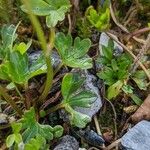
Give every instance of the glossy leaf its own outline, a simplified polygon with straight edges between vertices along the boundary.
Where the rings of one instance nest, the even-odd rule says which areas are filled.
[[[74,110],[74,107],[90,107],[92,103],[96,100],[96,95],[90,91],[83,90],[79,90],[79,89],[82,85],[84,80],[79,76],[81,75],[69,73],[65,75],[63,79],[61,89],[63,97],[62,105],[65,107],[66,111],[70,114],[70,118],[71,124],[76,126],[80,128],[84,128],[86,125],[91,119],[90,117],[84,114],[78,112]]]
[[[88,51],[91,45],[91,43],[89,39],[87,39],[81,40],[79,37],[75,38],[74,42],[74,46],[73,44],[71,35],[67,35],[66,37],[63,33],[58,33],[56,36],[55,42],[55,46],[57,49],[61,57],[64,64],[65,65],[71,67],[79,68],[83,69],[87,69],[92,68],[92,59],[86,54]]]
[[[112,51],[113,46],[112,48],[106,47],[102,45],[102,52],[103,56],[107,58],[109,60],[111,60],[113,56],[113,49]]]
[[[37,135],[36,137],[31,139],[26,145],[25,143],[25,148],[23,149],[28,150],[38,150],[43,149],[43,148],[46,144],[46,142],[45,137],[44,139],[41,135]]]
[[[120,92],[121,89],[123,85],[123,81],[118,80],[118,81],[109,87],[107,91],[107,97],[109,100],[116,97]]]
[[[63,132],[63,130],[62,126],[58,125],[56,125],[53,129],[54,138],[58,138],[62,136]]]
[[[143,102],[139,97],[134,94],[130,94],[131,99],[135,102],[136,105],[140,106]]]
[[[43,0],[29,0],[30,7],[32,11],[33,14],[41,16],[45,16],[50,14],[50,12],[53,8],[47,3]],[[28,13],[28,11],[25,6],[26,5],[22,5],[21,8],[24,12]]]
[[[22,138],[21,134],[17,133],[15,135],[15,142],[18,144],[22,142]]]
[[[6,140],[6,145],[7,147],[11,147],[15,141],[15,136],[16,135],[12,134],[8,136]]]
[[[122,90],[127,94],[132,94],[133,92],[133,87],[129,85],[123,85]]]
[[[92,7],[91,6],[87,9],[86,14],[86,16],[93,27],[94,26],[97,30],[102,31],[104,31],[109,28],[110,14],[109,8],[105,8],[105,10],[103,9],[98,10],[98,12]]]
[[[18,123],[14,122],[11,124],[12,130],[13,128],[13,133],[17,134],[18,133],[20,132],[22,127],[22,123]]]
[[[49,16],[46,17],[46,23],[48,27],[55,27],[57,25],[58,21],[63,21],[65,18],[65,14],[68,10],[69,6],[68,7],[64,6],[61,7],[57,10],[55,10],[51,11]]]
[[[70,4],[69,0],[56,0],[58,1],[50,0],[45,0],[47,1],[41,0],[28,0],[30,1],[29,5],[30,3],[31,10],[33,14],[41,16],[46,16],[46,22],[47,26],[51,28],[51,27],[55,27],[58,22],[59,21],[65,20],[64,19],[65,17],[65,13],[69,10],[70,6]],[[28,11],[24,5],[21,7],[23,11],[28,13]]]
[[[92,120],[91,119],[90,117],[86,115],[81,113],[74,110],[69,106],[67,106],[65,107],[66,111],[68,111],[70,114],[70,120],[71,124],[76,126],[80,128],[84,128],[87,124],[88,123]]]
[[[16,29],[17,28],[13,25],[6,25],[2,27],[1,32],[2,41],[3,47],[5,47],[12,48],[12,44],[15,40],[17,38],[17,34],[15,33]]]
[[[29,49],[32,43],[32,40],[31,40],[26,44],[23,42],[20,43],[15,45],[13,49],[20,52],[22,55]]]
[[[100,79],[103,79],[105,84],[110,85],[114,84],[116,82],[115,77],[116,79],[116,75],[113,70],[113,69],[109,67],[105,67],[104,70],[103,70],[98,73],[97,74]]]
[[[10,52],[12,50],[12,46],[14,45],[12,45],[15,40],[17,36],[17,34],[15,34],[16,28],[14,25],[6,25],[2,27],[1,32],[1,36],[2,42],[0,44],[0,59],[2,59],[6,58],[6,57]]]
[[[148,89],[147,88],[147,84],[148,86],[147,82],[146,77],[147,79],[145,72],[143,70],[139,70],[135,72],[132,76],[132,78],[139,88],[139,89],[144,90]],[[148,71],[150,72],[149,69]]]
[[[95,96],[96,98],[95,94],[92,93],[88,91],[82,91],[80,92],[74,96],[70,97],[70,99],[66,100],[66,103],[70,103],[68,104],[73,107],[75,106],[84,107],[90,107],[93,102],[95,101]]]
[[[84,81],[84,78],[82,78],[77,74],[71,75],[73,74],[69,73],[65,75],[62,82],[61,91],[64,99],[68,99],[71,94],[72,94],[80,88]]]
[[[47,125],[42,125],[40,124],[36,121],[34,108],[32,108],[28,111],[26,111],[21,121],[23,125],[23,129],[25,129],[25,131],[23,133],[23,139],[25,142],[26,143],[32,138],[36,137],[37,134],[39,134],[44,138],[48,140],[52,140],[53,138],[53,133],[52,135],[53,129],[51,126]]]

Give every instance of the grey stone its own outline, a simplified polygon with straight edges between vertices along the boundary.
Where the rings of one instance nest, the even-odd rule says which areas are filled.
[[[76,107],[75,110],[84,114],[88,115],[89,117],[93,117],[100,109],[102,106],[102,101],[100,95],[99,90],[97,86],[97,80],[95,76],[91,74],[86,70],[73,69],[72,72],[76,72],[80,74],[83,77],[85,77],[85,81],[83,86],[82,89],[85,89],[90,91],[96,94],[97,96],[96,100],[95,101],[91,106],[90,108]]]
[[[55,150],[78,150],[79,148],[79,144],[75,138],[69,135],[65,135],[67,136],[63,136],[60,140],[58,144],[54,149]]]
[[[61,61],[60,57],[56,51],[52,51],[52,56],[51,57],[52,63],[54,70],[61,62]],[[30,64],[34,63],[42,54],[42,51],[34,51],[36,52],[32,52],[32,53],[27,56],[29,56],[29,60]]]
[[[121,142],[122,145],[125,150],[150,150],[150,122],[145,120],[142,121],[137,124],[132,128],[122,137]]]
[[[7,115],[2,113],[0,113],[0,125],[5,125],[9,123],[9,119]]]
[[[105,142],[105,141],[102,136],[98,134],[94,131],[90,129],[87,127],[86,129],[77,131],[77,132],[80,136],[80,138],[81,136],[83,140],[92,145],[96,147],[102,147]]]

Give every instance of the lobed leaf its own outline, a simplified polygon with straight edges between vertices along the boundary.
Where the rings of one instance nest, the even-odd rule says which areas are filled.
[[[47,1],[41,0],[29,0],[30,7],[33,14],[40,16],[46,16],[46,22],[47,26],[51,28],[51,27],[55,27],[58,22],[59,21],[60,21],[64,20],[65,16],[65,14],[69,9],[71,5],[70,4],[69,0],[62,0],[64,1],[60,0],[55,1],[53,0],[45,0]],[[21,8],[24,12],[29,13],[28,9],[24,6],[26,5],[22,5]]]
[[[86,125],[91,119],[90,117],[84,114],[78,112],[73,109],[75,107],[90,107],[92,103],[96,100],[96,95],[90,91],[82,90],[79,91],[79,89],[83,83],[84,80],[77,74],[76,74],[69,73],[65,75],[63,79],[61,89],[63,97],[62,105],[65,107],[66,111],[70,114],[70,118],[71,124],[76,126],[80,128],[82,128],[86,126]]]
[[[80,38],[79,37],[75,38],[74,43],[74,45],[72,45],[72,39],[71,35],[67,35],[66,37],[63,33],[58,33],[56,36],[55,42],[55,46],[57,49],[63,61],[63,62],[66,66],[78,68],[84,69],[88,69],[92,67],[92,59],[86,54],[88,51],[90,47],[91,43],[89,39],[80,40]]]

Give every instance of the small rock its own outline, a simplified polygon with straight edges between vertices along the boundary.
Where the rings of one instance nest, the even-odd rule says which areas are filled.
[[[150,150],[150,122],[145,120],[142,121],[137,124],[132,128],[122,137],[121,142],[122,145],[125,150]]]
[[[79,144],[75,138],[69,135],[65,135],[67,136],[64,136],[60,139],[59,144],[53,149],[56,150],[78,150],[79,148]]]
[[[54,70],[61,62],[61,61],[60,57],[56,51],[53,51],[52,53],[51,60],[52,58],[52,63]],[[30,64],[34,63],[42,54],[42,51],[36,51],[29,54],[29,60]]]
[[[5,125],[9,123],[9,119],[7,115],[2,113],[0,113],[0,125]]]
[[[90,108],[76,107],[75,110],[82,113],[87,115],[91,117],[92,117],[99,111],[102,106],[102,101],[100,95],[99,90],[96,84],[97,84],[97,80],[95,76],[91,74],[86,70],[79,70],[73,69],[72,73],[73,72],[77,72],[81,74],[81,76],[85,77],[85,82],[82,88],[83,89],[89,90],[97,95],[97,99],[95,101],[91,106]]]
[[[82,138],[84,140],[88,143],[96,147],[102,147],[105,142],[105,141],[101,135],[99,135],[94,131],[87,128],[88,129],[82,130],[77,131],[78,133]]]

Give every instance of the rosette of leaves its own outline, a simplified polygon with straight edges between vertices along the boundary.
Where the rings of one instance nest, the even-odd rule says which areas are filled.
[[[31,12],[36,15],[41,16],[46,16],[46,23],[48,27],[55,27],[58,22],[59,21],[60,21],[64,20],[65,16],[65,14],[69,9],[71,5],[70,4],[69,0],[29,0]],[[24,6],[26,5],[22,5],[21,8],[24,12],[29,13],[30,13],[26,7]]]
[[[15,146],[18,146],[18,148],[20,144],[24,145],[25,150],[31,150],[31,148],[35,149],[36,150],[42,149],[45,150],[46,148],[46,141],[49,141],[53,139],[54,138],[58,138],[63,135],[63,130],[62,126],[58,125],[54,126],[56,127],[52,127],[49,125],[44,125],[37,122],[35,116],[35,111],[33,107],[29,109],[31,110],[26,111],[19,123],[14,123],[12,124],[13,134],[12,134],[8,136],[6,141],[7,147],[11,147],[15,142]]]
[[[103,45],[102,46],[102,56],[97,59],[97,62],[103,66],[101,71],[97,73],[98,77],[104,80],[104,83],[109,86],[107,92],[107,98],[110,99],[114,98],[121,92],[122,88],[124,85],[124,81],[127,80],[130,74],[129,73],[129,67],[131,66],[132,60],[130,56],[128,54],[124,53],[117,57],[118,56],[113,56],[114,49],[113,51],[114,45],[112,40],[110,40],[107,47]],[[127,89],[127,88],[128,87],[124,88]]]
[[[29,62],[28,58],[27,51],[31,44],[31,41],[26,44],[23,42],[13,45],[14,42],[17,36],[16,31],[16,27],[12,25],[8,26],[4,26],[1,31],[2,43],[1,41],[0,52],[0,58],[2,62],[0,65],[0,79],[6,80],[14,83],[21,84],[26,84],[30,78],[43,73],[46,73],[46,70],[45,61],[42,56],[38,59],[34,63],[30,65]]]
[[[109,4],[108,0],[106,0],[104,3],[102,8],[100,8],[96,11],[93,6],[91,6],[87,9],[86,14],[87,19],[88,19],[92,26],[96,28],[96,29],[100,31],[104,31],[108,29],[110,25],[110,15]]]
[[[86,54],[88,51],[91,45],[91,43],[90,39],[84,39],[82,40],[78,37],[75,38],[74,43],[72,36],[69,34],[65,36],[63,33],[57,33],[56,36],[55,42],[55,46],[58,51],[59,55],[60,55],[64,65],[71,67],[77,68],[86,69],[92,68],[92,59]]]
[[[62,82],[61,90],[63,98],[62,105],[65,109],[70,115],[70,118],[71,124],[80,128],[84,128],[85,127],[87,123],[91,121],[91,119],[90,117],[86,115],[76,111],[75,108],[78,107],[90,107],[92,103],[96,100],[96,95],[90,91],[86,90],[83,90],[79,89],[82,85],[84,82],[84,78],[82,78],[79,74],[75,74],[69,73],[65,75]]]

